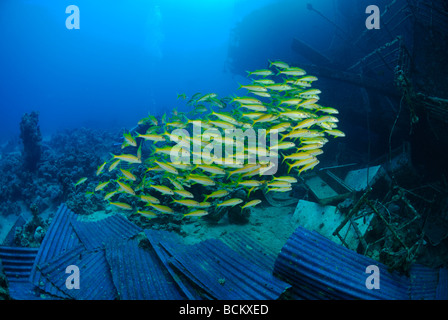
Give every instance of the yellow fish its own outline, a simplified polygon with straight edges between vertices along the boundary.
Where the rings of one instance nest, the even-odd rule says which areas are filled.
[[[317,89],[307,89],[309,90],[302,91],[299,95],[299,96],[308,95],[317,95],[321,93],[321,90]]]
[[[255,200],[249,201],[249,202],[245,204],[241,207],[242,209],[242,210],[249,207],[253,207],[257,205],[263,201],[257,199]]]
[[[212,203],[208,202],[203,201],[205,202],[200,202],[198,207],[203,208],[207,208],[211,206],[211,204]]]
[[[306,74],[306,73],[303,69],[295,67],[291,67],[280,71],[278,74],[283,74],[291,76],[301,76]]]
[[[287,130],[291,127],[291,123],[287,122],[285,122],[275,125],[268,130],[267,131],[266,133],[269,134],[272,132],[276,131],[278,133],[283,132]]]
[[[289,149],[295,147],[295,146],[294,142],[281,142],[276,145],[270,147],[270,150],[276,150],[285,149]]]
[[[135,193],[133,189],[128,185],[125,183],[118,180],[116,181],[119,185],[121,190],[125,192],[126,193],[133,195],[135,195]]]
[[[310,144],[306,144],[306,145],[301,147],[296,150],[298,151],[304,151],[316,149],[320,148],[324,145],[321,143],[312,143]]]
[[[310,153],[306,152],[298,152],[300,153],[295,153],[288,155],[283,155],[283,160],[282,162],[289,159],[294,160],[301,160],[311,158],[312,156]]]
[[[142,138],[146,140],[157,142],[162,142],[166,141],[165,136],[157,134],[140,134],[136,137]]]
[[[133,210],[132,206],[129,205],[129,204],[121,202],[109,202],[109,204],[110,204],[121,209],[126,210]]]
[[[87,181],[88,178],[86,177],[84,177],[80,179],[75,183],[75,187]]]
[[[261,92],[265,92],[268,90],[265,87],[256,85],[240,85],[239,89],[243,88],[252,91]]]
[[[273,75],[273,72],[271,70],[265,69],[261,69],[259,70],[258,70],[250,72],[248,70],[248,76],[249,76],[253,75],[266,77],[267,76]]]
[[[198,202],[194,200],[173,200],[173,202],[189,207],[199,207],[199,202]]]
[[[173,190],[174,193],[182,197],[189,198],[194,198],[194,196],[191,192],[184,190]]]
[[[216,121],[211,120],[210,119],[208,123],[220,128],[225,129],[235,129],[235,125],[231,123],[229,123],[225,121],[216,120]]]
[[[319,109],[318,110],[318,111],[323,112],[329,114],[337,114],[340,112],[337,109],[329,107],[323,107]]]
[[[269,67],[275,66],[275,67],[283,69],[288,69],[291,67],[288,64],[282,61],[269,61]]]
[[[110,167],[108,169],[109,172],[113,171],[118,165],[119,164],[121,160],[119,159],[115,161],[110,165]]]
[[[95,191],[99,191],[105,188],[110,182],[111,181],[107,181],[99,184],[98,185],[95,189]]]
[[[114,158],[125,161],[125,162],[134,163],[141,163],[141,159],[133,155],[129,154],[123,154],[121,155],[113,155],[113,159]]]
[[[269,187],[275,187],[282,188],[291,187],[291,184],[289,182],[285,181],[272,181],[274,182],[270,182],[266,185]]]
[[[272,85],[267,85],[266,87],[271,90],[278,91],[286,91],[294,89],[290,86],[286,84],[270,84]]]
[[[161,202],[158,199],[150,195],[140,195],[140,199],[145,202],[149,203],[153,203],[158,204]]]
[[[124,133],[123,135],[125,140],[127,144],[133,146],[137,146],[136,140],[134,138],[130,133]]]
[[[177,175],[178,174],[178,170],[172,166],[166,163],[163,163],[156,160],[157,161],[153,161],[163,169],[166,171]]]
[[[286,117],[293,120],[297,120],[301,119],[310,118],[311,116],[312,115],[307,112],[301,111],[288,111],[278,114],[282,117]]]
[[[319,160],[316,159],[315,161],[307,164],[300,169],[299,170],[299,174],[303,171],[309,170],[314,168],[318,163],[319,165]]]
[[[231,116],[227,114],[223,113],[219,113],[213,112],[209,115],[213,115],[220,119],[224,121],[238,126],[239,122]]]
[[[148,203],[148,205],[154,208],[158,211],[164,213],[173,213],[174,211],[170,208],[168,206],[156,204]]]
[[[259,100],[254,98],[248,97],[236,97],[234,98],[233,98],[232,102],[237,102],[244,105],[250,104],[248,105],[262,105],[262,102]]]
[[[233,198],[228,200],[227,200],[221,203],[217,204],[217,207],[223,206],[227,206],[232,207],[241,203],[244,201],[238,198]]]
[[[204,210],[196,210],[194,211],[193,211],[189,213],[182,215],[185,217],[200,217],[208,214],[208,212]]]
[[[223,169],[217,166],[209,165],[203,164],[205,165],[197,165],[195,168],[195,169],[198,168],[211,173],[216,174],[226,174],[226,171]]]
[[[237,174],[245,173],[250,172],[254,170],[256,170],[260,168],[262,166],[259,164],[248,164],[243,167],[244,168],[237,169],[233,171],[229,172],[227,179],[231,177],[232,175]]]
[[[269,79],[254,79],[253,82],[256,83],[264,85],[272,84],[276,83],[273,80]]]
[[[288,165],[289,169],[288,170],[288,175],[291,170],[291,169],[295,167],[307,165],[307,164],[315,162],[317,160],[313,155],[313,157],[297,161],[293,163]]]
[[[169,188],[169,187],[162,185],[150,185],[150,188],[152,188],[162,193],[162,194],[169,195],[174,195],[174,191]]]
[[[271,188],[266,191],[266,193],[267,193],[271,191],[276,192],[287,192],[292,190],[292,188],[290,187],[281,188],[277,188],[273,187],[275,188]]]
[[[120,168],[120,170],[126,179],[134,181],[136,181],[136,179],[135,175],[134,175],[128,170]]]
[[[204,201],[207,201],[209,197],[210,198],[220,198],[228,195],[229,193],[228,191],[224,190],[219,190],[214,192],[213,191],[210,195],[206,195]]]
[[[308,75],[308,76],[301,77],[300,79],[297,80],[308,82],[313,82],[318,80],[318,78],[317,77]]]
[[[306,119],[297,124],[293,129],[294,130],[302,129],[311,127],[312,125],[316,124],[317,120],[312,118],[307,118],[309,119]]]
[[[296,178],[289,176],[285,176],[275,177],[274,175],[273,180],[276,180],[283,181],[291,183],[296,183],[298,182]]]
[[[289,105],[297,105],[304,99],[298,98],[293,98],[289,99],[281,100],[281,101],[280,105],[284,104]]]
[[[147,210],[138,210],[137,213],[138,213],[145,217],[150,219],[156,217],[157,215],[157,214],[151,211]]]
[[[323,150],[319,149],[312,149],[314,150],[309,150],[308,153],[313,156],[315,156],[319,155],[323,153]]]
[[[335,137],[345,137],[345,133],[341,131],[336,129],[331,129],[333,130],[327,130],[323,131]]]
[[[304,137],[310,135],[311,133],[309,130],[305,129],[297,129],[282,136],[282,137],[281,141],[285,139],[286,138],[291,138]]]
[[[109,199],[113,196],[119,191],[116,190],[108,193],[104,196],[104,200],[108,200]]]
[[[203,185],[210,186],[215,185],[215,183],[212,179],[207,177],[203,175],[191,174],[189,174],[186,180],[189,181],[191,181],[190,180]]]
[[[277,115],[271,114],[267,114],[263,116],[261,116],[261,117],[254,120],[253,119],[253,124],[260,122],[270,122],[275,120],[279,117]]]
[[[253,112],[251,113],[242,113],[242,117],[246,117],[250,119],[256,119],[266,114],[262,112]]]
[[[103,171],[106,164],[106,162],[103,163],[103,164],[98,167],[96,172],[96,176],[100,175]]]
[[[252,187],[256,186],[258,187],[262,185],[262,182],[261,182],[257,180],[245,180],[247,181],[242,181],[238,182],[238,185],[241,185],[247,187]]]
[[[252,94],[263,97],[268,98],[272,97],[271,96],[271,94],[267,92],[253,91],[251,91]]]
[[[328,116],[322,116],[317,119],[317,122],[339,122],[338,118],[337,118],[334,116],[326,115]]]
[[[243,104],[239,106],[241,107],[239,108],[244,108],[249,110],[261,112],[267,111],[267,109],[264,105],[252,104]]]

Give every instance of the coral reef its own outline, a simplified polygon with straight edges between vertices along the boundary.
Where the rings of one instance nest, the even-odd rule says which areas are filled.
[[[8,148],[2,150],[2,157],[0,161],[0,201],[2,205],[0,209],[0,215],[20,214],[22,206],[29,208],[35,208],[40,212],[64,202],[69,203],[73,209],[80,213],[91,213],[105,208],[99,201],[94,203],[87,201],[84,194],[80,192],[83,188],[74,188],[74,183],[82,176],[93,176],[96,168],[96,163],[102,159],[109,156],[109,151],[117,139],[114,134],[101,131],[82,128],[57,133],[51,136],[47,142],[42,142],[36,125],[37,120],[36,116],[26,115],[22,120],[22,137],[27,137],[28,141],[35,141],[40,151],[39,159],[39,165],[32,170],[23,170],[24,159],[35,159],[26,161],[31,165],[37,163],[35,153],[37,149],[27,147],[23,149],[23,155],[15,151],[18,141],[14,138],[7,144]],[[25,238],[33,240],[35,229],[40,225],[35,225],[33,230]],[[31,122],[35,129],[33,138],[29,138],[31,134]]]
[[[42,151],[41,148],[42,137],[38,123],[39,119],[39,114],[34,111],[30,113],[25,113],[22,118],[20,124],[20,137],[22,141],[23,145],[23,163],[26,170],[32,171],[36,170],[40,160],[41,160]]]

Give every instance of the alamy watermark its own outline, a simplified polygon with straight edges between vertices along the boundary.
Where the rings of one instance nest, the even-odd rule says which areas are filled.
[[[78,266],[74,265],[70,265],[66,267],[65,273],[70,274],[67,278],[65,284],[66,288],[70,290],[75,289],[80,289],[80,271]]]
[[[370,265],[366,267],[365,273],[370,275],[366,278],[365,284],[366,288],[370,290],[375,289],[380,289],[380,271],[377,265]]]
[[[369,5],[366,9],[365,14],[370,14],[367,18],[365,22],[366,28],[370,30],[375,29],[380,29],[380,9],[375,5]]]
[[[80,29],[80,14],[79,7],[75,5],[70,5],[66,7],[66,11],[65,12],[66,14],[70,14],[66,19],[65,24],[67,29]]]

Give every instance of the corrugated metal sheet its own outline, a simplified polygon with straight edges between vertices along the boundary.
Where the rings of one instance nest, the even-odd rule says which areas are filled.
[[[123,300],[181,300],[185,298],[164,265],[159,259],[153,249],[149,246],[141,247],[137,238],[132,240],[110,243],[106,248],[106,256],[111,268],[113,281],[118,290],[119,298]]]
[[[274,271],[278,276],[292,284],[296,297],[307,299],[384,299],[417,300],[448,299],[448,275],[446,269],[434,269],[419,265],[412,265],[409,277],[393,272],[389,272],[386,266],[368,257],[359,254],[329,240],[316,232],[299,227],[290,238],[282,249],[275,263]],[[369,275],[365,273],[366,267],[370,265],[378,266],[380,273],[380,289],[368,290],[365,285],[366,280]]]
[[[416,300],[431,300],[436,299],[436,291],[439,280],[439,270],[419,265],[413,265],[410,270],[409,283],[409,299]]]
[[[134,236],[142,230],[120,214],[115,214],[104,219],[93,221],[86,220],[81,217],[72,218],[71,221],[73,227],[78,237],[88,250],[91,250],[103,247],[110,241],[116,241],[120,239],[124,240]]]
[[[283,292],[290,286],[284,282],[274,277],[266,270],[261,268],[237,253],[218,239],[208,239],[197,244],[189,246],[185,250],[176,252],[169,252],[172,256],[171,263],[181,272],[203,290],[215,299],[222,300],[273,300],[278,299]]]
[[[258,242],[243,232],[231,232],[233,233],[228,233],[218,239],[220,240],[235,251],[243,256],[258,266],[268,271],[273,272],[274,266],[275,261],[277,254],[268,248],[262,245]]]
[[[46,278],[69,297],[78,300],[113,300],[117,298],[117,292],[113,283],[109,265],[106,260],[105,254],[104,250],[92,251],[88,251],[82,246],[77,246],[52,260],[44,263],[40,267],[42,274]],[[79,279],[80,289],[68,289],[66,286],[66,280],[72,273],[66,273],[66,268],[71,265],[76,265],[79,269]]]
[[[40,271],[40,266],[67,251],[81,245],[81,243],[74,230],[70,222],[71,219],[74,219],[75,214],[62,203],[55,214],[42,242],[37,255],[31,272],[30,279],[31,283],[46,293],[62,298],[71,298],[56,287],[44,277],[42,275]]]
[[[2,262],[4,272],[8,279],[8,281],[23,282],[27,282],[29,278],[38,250],[38,248],[7,247],[3,246],[0,249],[0,259]]]
[[[19,300],[30,300],[39,299],[38,295],[34,291],[34,286],[28,281],[38,249],[34,248],[8,247],[2,246],[4,247],[0,247],[0,262],[3,266],[3,269],[9,283],[9,292],[12,299]]]
[[[298,227],[282,249],[276,260],[274,269],[276,274],[293,285],[296,293],[300,298],[325,299],[408,299],[409,283],[407,277],[389,273],[387,267],[367,257],[358,254],[325,238],[316,232],[311,231]],[[365,272],[368,265],[377,265],[380,271],[380,290],[367,290],[365,283],[368,276]]]
[[[448,300],[448,269],[444,268],[443,268],[439,270],[439,278],[438,285],[436,291],[436,299],[439,300]]]
[[[145,234],[158,258],[164,266],[185,296],[189,300],[193,300],[212,299],[208,296],[204,297],[203,295],[199,294],[197,288],[193,286],[189,280],[182,274],[178,274],[170,263],[172,257],[167,250],[170,247],[172,252],[181,251],[186,248],[186,246],[179,235],[175,233],[162,230],[145,229]]]

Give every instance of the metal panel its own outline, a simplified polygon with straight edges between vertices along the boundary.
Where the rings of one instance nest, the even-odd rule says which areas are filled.
[[[232,232],[225,235],[219,238],[220,240],[232,249],[259,267],[271,272],[273,272],[276,255],[273,251],[268,248],[263,246],[258,242],[243,232]]]
[[[117,288],[120,300],[178,300],[185,299],[181,292],[162,262],[158,258],[155,252],[149,247],[144,248],[140,246],[138,238],[133,240],[111,243],[106,248],[106,256],[110,266],[113,280]]]
[[[106,259],[104,250],[92,251],[88,251],[82,246],[77,246],[71,250],[67,251],[54,259],[41,265],[41,271],[44,276],[60,290],[70,297],[77,300],[113,300],[117,298],[117,292],[113,283],[109,266]],[[67,278],[72,274],[66,272],[66,268],[72,265],[79,267],[79,289],[68,289],[66,285]]]
[[[170,263],[172,257],[167,250],[170,247],[172,252],[181,251],[187,247],[183,244],[182,239],[178,234],[162,230],[145,229],[145,234],[150,243],[152,248],[157,255],[159,259],[188,300],[193,300],[212,299],[208,296],[199,295],[197,288],[193,286],[189,280],[182,274],[177,272]]]
[[[410,272],[410,289],[409,291],[410,295],[410,299],[415,300],[432,300],[436,298],[436,291],[438,283],[439,277],[439,270],[430,268],[424,266],[418,265],[412,265]]]
[[[409,299],[409,278],[395,273],[389,273],[386,266],[335,243],[314,232],[298,227],[282,249],[275,263],[274,272],[283,279],[293,284],[298,295],[304,298],[315,297],[315,299]],[[368,276],[365,272],[368,265],[376,265],[379,269],[381,277],[381,290],[367,290],[365,283]]]
[[[38,249],[39,248],[4,247],[0,247],[0,270],[3,264],[3,270],[8,280],[9,286],[9,293],[12,299],[19,300],[32,300],[39,299],[39,297],[34,291],[34,286],[28,281]]]
[[[175,252],[169,252],[173,257],[171,262],[176,268],[203,290],[215,299],[222,300],[271,300],[278,299],[283,292],[290,286],[284,282],[272,276],[272,274],[266,270],[259,267],[237,253],[219,240],[215,239],[209,239],[200,243],[187,247],[186,250]]]
[[[444,268],[440,268],[442,269],[439,269],[439,274],[438,285],[436,289],[436,299],[439,300],[448,300],[448,269]]]
[[[57,288],[42,275],[39,268],[44,263],[51,260],[60,255],[64,252],[80,245],[81,244],[71,225],[70,220],[74,218],[75,214],[71,210],[67,208],[65,204],[61,204],[54,216],[52,222],[45,235],[40,247],[33,266],[30,277],[30,281],[36,286],[47,293],[62,298],[68,298],[70,297]]]
[[[29,278],[38,250],[38,248],[7,247],[3,246],[0,249],[0,260],[3,266],[4,272],[8,279],[8,281],[21,282],[27,282]]]
[[[101,220],[91,221],[78,217],[71,219],[71,222],[74,229],[79,238],[88,250],[92,250],[97,248],[101,248],[110,241],[115,241],[118,239],[128,239],[141,231],[142,230],[120,214],[116,214]]]

